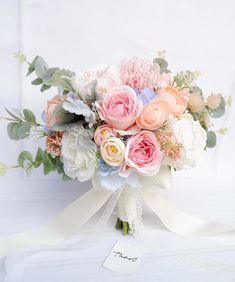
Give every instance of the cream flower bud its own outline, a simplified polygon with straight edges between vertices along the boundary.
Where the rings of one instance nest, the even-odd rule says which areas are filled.
[[[207,100],[207,104],[210,109],[214,110],[218,108],[221,102],[221,94],[212,94],[208,96]]]
[[[110,137],[110,138],[103,140],[100,147],[101,156],[105,162],[106,163],[111,166],[119,166],[123,163],[124,157],[125,145],[122,140],[119,139],[115,137]]]

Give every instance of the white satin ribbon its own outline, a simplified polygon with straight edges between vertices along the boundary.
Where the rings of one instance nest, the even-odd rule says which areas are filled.
[[[107,201],[114,192],[111,190],[103,189],[95,179],[93,179],[93,188],[76,200],[53,219],[47,223],[34,228],[28,231],[0,239],[0,256],[8,256],[14,254],[18,254],[33,249],[44,247],[52,246],[65,240],[71,236],[74,233],[96,213],[100,208],[104,206]],[[203,236],[235,230],[235,224],[226,224],[206,221],[186,214],[171,204],[169,200],[162,195],[156,185],[147,185],[140,189],[139,190],[140,194],[147,205],[160,219],[165,226],[170,230],[177,233],[187,235],[198,235]],[[131,196],[136,195],[136,193],[129,193]],[[125,189],[120,192],[124,194]],[[127,189],[135,189],[130,187]]]
[[[235,230],[235,223],[228,223],[210,222],[200,218],[195,217],[185,213],[181,210],[176,207],[166,198],[161,194],[159,190],[156,186],[152,185],[153,186],[145,187],[139,190],[140,194],[147,205],[159,218],[165,226],[171,231],[179,234],[186,235],[204,236],[208,236],[231,231]]]
[[[2,238],[0,240],[0,256],[6,256],[16,254],[36,248],[52,246],[67,239],[74,233],[96,213],[106,202],[111,195],[112,191],[105,189],[99,189],[93,188],[76,200],[69,206],[66,208],[48,223],[40,225],[28,231],[9,236],[10,237]]]

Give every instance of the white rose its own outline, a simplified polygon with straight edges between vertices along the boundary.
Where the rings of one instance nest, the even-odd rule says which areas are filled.
[[[93,175],[95,171],[96,163],[96,152],[97,148],[96,144],[92,141],[93,133],[91,130],[84,129],[83,125],[77,125],[70,130],[64,133],[62,140],[62,155],[64,166],[65,174],[74,179],[76,178],[81,182],[89,180]]]
[[[197,161],[203,156],[204,150],[206,146],[207,136],[206,132],[201,126],[199,122],[194,120],[190,114],[185,114],[179,119],[175,119],[171,121],[171,126],[177,142],[181,143],[183,147],[182,151],[181,158],[176,161],[171,161],[171,165],[173,165],[176,169],[180,169],[195,166]]]
[[[79,91],[81,91],[85,96],[88,91],[89,93],[89,88],[90,82],[95,80],[97,81],[96,90],[96,91],[101,97],[107,93],[108,89],[118,86],[121,84],[120,79],[119,70],[117,66],[113,65],[108,66],[104,65],[98,65],[91,68],[80,74],[80,78],[79,78],[77,87]]]
[[[119,166],[123,163],[124,159],[125,143],[124,145],[123,141],[118,138],[114,137],[110,137],[110,138],[103,140],[101,144],[100,149],[101,155],[106,164],[107,164],[111,166]]]

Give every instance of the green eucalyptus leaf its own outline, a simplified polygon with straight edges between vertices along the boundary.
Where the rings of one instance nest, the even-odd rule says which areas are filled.
[[[30,83],[34,85],[39,85],[43,83],[41,82],[43,82],[41,78],[37,78]]]
[[[42,57],[38,56],[35,58],[34,69],[34,70],[36,74],[39,78],[42,78],[48,68],[48,65],[47,64]]]
[[[165,59],[161,58],[155,58],[153,61],[154,63],[159,65],[161,72],[165,72],[169,70],[167,70],[168,65],[167,61]]]
[[[29,159],[25,159],[27,160],[24,160],[23,165],[24,171],[25,169],[26,174],[28,177],[31,176],[33,169],[33,164]]]
[[[40,89],[41,92],[43,92],[49,89],[50,89],[51,86],[49,85],[43,84],[41,88]]]
[[[40,166],[43,162],[44,156],[44,151],[40,148],[38,148],[34,161],[34,167],[36,168]]]
[[[7,132],[10,139],[14,140],[18,140],[20,139],[18,135],[18,129],[20,125],[20,123],[16,122],[10,122],[7,127]]]
[[[23,139],[29,136],[31,127],[31,124],[24,122],[18,124],[20,125],[17,128],[17,135],[19,139]]]
[[[51,81],[53,86],[58,86],[62,87],[66,90],[70,91],[74,91],[73,86],[71,81],[73,76],[75,76],[75,73],[68,70],[62,69],[55,72],[52,77],[52,81]]]
[[[26,159],[27,160],[31,162],[33,165],[33,157],[31,153],[27,151],[22,151],[19,155],[17,159],[18,165],[22,167],[24,167],[24,163]]]
[[[33,124],[35,125],[36,123],[36,119],[34,114],[31,110],[27,109],[24,109],[23,111],[24,117],[25,119],[28,123]]]
[[[47,153],[44,151],[43,159],[44,173],[46,175],[50,173],[52,170],[53,172],[53,165]]]
[[[189,92],[192,93],[196,93],[200,94],[203,99],[203,93],[200,87],[196,86],[192,86],[189,88]]]
[[[60,174],[64,173],[63,163],[60,158],[61,157],[56,157],[56,165],[58,174]]]
[[[56,67],[53,68],[50,68],[45,71],[42,77],[42,80],[44,84],[48,85],[52,85],[53,81],[52,78],[54,73],[58,71],[60,69]]]
[[[27,74],[25,75],[29,76],[33,71],[34,73],[35,68],[35,64],[37,59],[37,56],[36,56],[30,65],[29,65]]]
[[[215,132],[211,131],[208,131],[207,134],[207,142],[206,147],[211,148],[215,147],[217,140],[217,138]]]

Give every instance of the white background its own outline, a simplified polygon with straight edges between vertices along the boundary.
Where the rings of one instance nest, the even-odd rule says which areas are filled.
[[[134,55],[152,59],[159,49],[166,49],[170,68],[174,71],[187,69],[200,70],[202,74],[199,83],[205,95],[216,92],[234,96],[235,84],[235,2],[231,0],[189,0],[161,0],[80,1],[72,0],[0,0],[0,114],[4,115],[4,106],[9,108],[28,107],[36,113],[39,119],[41,111],[45,106],[46,100],[54,95],[54,90],[41,94],[38,88],[30,84],[31,79],[25,78],[26,69],[13,59],[13,53],[21,49],[31,61],[35,55],[42,55],[50,66],[64,67],[78,72],[87,67],[99,63],[114,63],[120,60]],[[160,281],[224,281],[233,279],[229,270],[235,264],[234,241],[234,233],[196,242],[170,234],[161,225],[156,218],[149,214],[144,218],[147,229],[151,229],[156,238],[155,247],[147,248],[137,274],[131,278],[113,273],[102,268],[101,265],[115,241],[122,236],[113,229],[114,217],[105,230],[108,235],[106,240],[100,239],[96,247],[73,252],[45,253],[17,262],[12,269],[9,281],[48,281],[52,282],[73,281]],[[225,118],[215,123],[216,127],[229,127],[229,134],[219,140],[218,148],[211,150],[197,168],[176,174],[174,188],[165,192],[179,206],[191,213],[205,218],[232,222],[235,218],[235,210],[234,206],[235,194],[234,188],[235,124],[234,107],[229,109]],[[44,177],[40,169],[28,180],[21,171],[13,171],[0,180],[0,234],[4,235],[24,230],[45,221],[61,210],[80,194],[85,193],[91,184],[81,184],[77,182],[64,183],[55,175]],[[40,143],[30,141],[17,143],[8,139],[6,135],[6,123],[0,122],[0,161],[10,164],[15,164],[16,157],[23,148],[35,152]],[[197,253],[226,265],[225,274],[215,269],[202,269],[196,264],[183,262],[176,259],[184,248],[188,254]],[[157,247],[162,240],[170,243],[164,252]],[[212,241],[214,246],[203,245]]]

